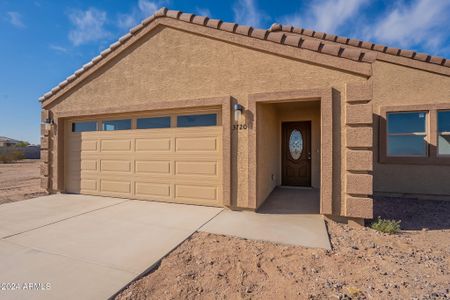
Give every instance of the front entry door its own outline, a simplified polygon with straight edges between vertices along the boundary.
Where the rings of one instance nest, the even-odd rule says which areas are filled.
[[[288,122],[282,123],[282,185],[289,186],[304,186],[308,187],[311,186],[311,121],[303,121],[301,122]]]

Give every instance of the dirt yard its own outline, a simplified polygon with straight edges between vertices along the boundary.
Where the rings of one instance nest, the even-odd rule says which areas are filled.
[[[16,163],[5,164],[0,163],[0,204],[32,198],[45,194],[43,190],[40,187],[40,160],[24,160]]]
[[[427,202],[412,200],[408,202],[389,199],[377,201],[375,212],[385,216],[382,211],[388,211],[392,216],[393,206],[403,214],[397,215],[405,229],[422,227],[430,229],[410,230],[402,230],[400,234],[394,235],[382,234],[366,227],[357,229],[333,222],[327,223],[333,247],[332,251],[280,245],[203,233],[197,233],[170,254],[155,271],[133,283],[116,298],[119,299],[450,299],[450,202]]]

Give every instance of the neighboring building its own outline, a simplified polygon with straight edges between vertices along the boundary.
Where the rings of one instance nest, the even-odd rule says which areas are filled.
[[[17,145],[20,141],[9,138],[8,137],[0,136],[0,147],[9,147]]]
[[[349,218],[358,222],[373,216],[372,197],[379,195],[450,199],[450,60],[408,50],[398,49],[310,30],[275,24],[268,31],[165,9],[161,9],[42,97],[42,171],[42,185],[51,192],[77,193],[217,206],[254,210],[261,206],[274,188],[281,185],[320,188],[320,213],[328,216]]]
[[[38,145],[29,145],[25,147],[16,148],[20,151],[22,151],[23,154],[25,159],[40,159],[40,146]]]

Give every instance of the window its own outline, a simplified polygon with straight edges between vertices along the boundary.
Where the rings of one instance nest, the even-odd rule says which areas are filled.
[[[200,115],[182,115],[177,117],[177,127],[187,127],[206,126],[216,126],[217,124],[217,114],[202,114]]]
[[[450,155],[450,111],[438,111],[438,145],[438,155]]]
[[[161,128],[170,128],[170,117],[153,117],[149,118],[143,118],[137,119],[137,128],[140,129]]]
[[[397,113],[387,113],[387,156],[427,156],[428,148],[426,139],[426,120],[427,112],[401,112]]]
[[[89,121],[87,122],[73,122],[72,125],[72,132],[81,132],[96,131],[97,129],[97,122],[93,121]]]
[[[124,119],[122,120],[111,120],[103,121],[103,130],[106,131],[122,130],[126,130],[131,129],[131,119]]]

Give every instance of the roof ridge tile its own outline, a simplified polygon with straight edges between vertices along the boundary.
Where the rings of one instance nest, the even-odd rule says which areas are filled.
[[[238,25],[235,30],[235,34],[236,33],[243,35],[249,36],[252,30],[252,27],[250,26],[242,25]]]
[[[166,16],[171,18],[178,19],[181,14],[181,11],[175,10],[167,10],[166,15]]]
[[[383,53],[390,55],[403,57],[428,63],[444,66],[449,66],[449,59],[444,58],[423,53],[418,53],[414,50],[402,49],[373,43],[369,41],[364,41],[357,39],[334,35],[320,32],[316,32],[310,29],[306,29],[289,25],[282,25],[275,23],[268,29],[273,32],[280,31],[290,32],[325,40],[326,40],[342,44]],[[362,61],[364,61],[365,54],[362,58]]]
[[[251,32],[251,37],[252,37],[264,40],[267,38],[269,32],[268,30],[260,29],[253,29],[252,34]]]
[[[230,32],[235,32],[236,28],[238,25],[238,24],[231,22],[223,22],[220,27],[219,29],[222,30]]]

